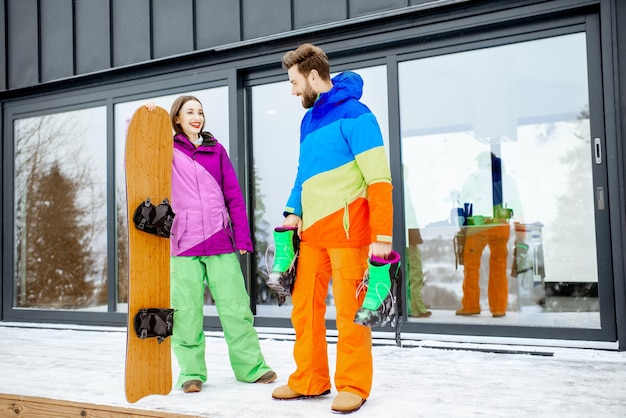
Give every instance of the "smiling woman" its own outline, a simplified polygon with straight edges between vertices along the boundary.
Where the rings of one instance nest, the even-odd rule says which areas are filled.
[[[200,135],[205,125],[204,111],[202,106],[198,99],[193,96],[181,96],[174,101],[171,112],[172,125],[176,133],[183,134],[197,147],[202,144],[203,139]]]
[[[228,87],[218,87],[209,89],[189,91],[180,94],[155,97],[144,100],[121,103],[115,105],[115,120],[116,156],[115,160],[116,172],[116,206],[118,210],[117,223],[117,271],[118,289],[117,310],[123,312],[127,310],[128,268],[128,256],[126,244],[127,219],[124,209],[126,205],[125,180],[123,164],[127,123],[137,108],[149,102],[155,106],[159,106],[169,111],[175,99],[183,94],[195,97],[204,104],[204,125],[210,128],[211,133],[217,138],[228,152],[229,145]],[[212,306],[205,306],[206,313],[216,313],[210,291],[206,287],[205,292],[205,303]]]

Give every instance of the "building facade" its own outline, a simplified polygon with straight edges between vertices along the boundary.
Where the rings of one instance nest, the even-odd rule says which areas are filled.
[[[460,339],[466,341],[524,341],[538,343],[626,350],[626,286],[624,258],[626,230],[623,122],[626,99],[626,33],[626,3],[615,0],[317,0],[5,0],[0,3],[0,92],[2,147],[1,321],[125,326],[126,321],[128,270],[123,156],[127,123],[139,106],[150,100],[168,110],[175,96],[192,93],[203,102],[209,131],[227,148],[245,194],[256,250],[241,259],[257,326],[290,331],[290,303],[280,306],[264,284],[273,254],[271,230],[282,223],[282,211],[297,171],[299,124],[305,110],[291,91],[280,57],[303,42],[316,43],[328,53],[333,75],[350,69],[364,78],[363,102],[374,112],[382,129],[394,183],[394,249],[404,255],[403,338]],[[205,312],[207,329],[220,327],[214,305],[207,289]],[[329,291],[327,316],[329,332],[334,328],[332,295]],[[382,338],[393,335],[389,327],[376,330]]]

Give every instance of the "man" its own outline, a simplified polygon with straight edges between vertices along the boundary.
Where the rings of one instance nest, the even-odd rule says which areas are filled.
[[[274,399],[299,399],[330,394],[331,385],[328,362],[325,321],[326,299],[329,283],[332,276],[338,334],[336,368],[334,381],[338,394],[331,405],[334,412],[348,413],[358,410],[370,394],[373,373],[371,328],[354,323],[355,315],[363,301],[365,292],[356,293],[368,266],[367,259],[372,256],[387,259],[392,249],[392,188],[390,171],[379,125],[370,110],[360,102],[363,82],[358,74],[346,71],[331,79],[328,58],[322,49],[310,44],[304,44],[283,56],[282,65],[287,69],[293,95],[301,97],[303,107],[309,109],[302,120],[298,172],[284,212],[284,226],[295,226],[301,239],[295,283],[292,294],[292,321],[296,334],[294,357],[298,369],[289,377],[288,384],[273,390]]]

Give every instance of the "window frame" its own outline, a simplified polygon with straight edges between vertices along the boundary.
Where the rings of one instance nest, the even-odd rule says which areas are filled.
[[[3,252],[1,306],[3,320],[21,322],[44,322],[77,323],[88,325],[126,325],[126,312],[117,311],[117,244],[115,197],[115,104],[154,97],[219,87],[228,87],[229,114],[235,114],[237,84],[235,70],[216,70],[206,68],[201,70],[185,70],[173,74],[144,77],[142,81],[132,80],[107,85],[49,94],[38,97],[30,97],[5,103],[3,115],[3,176],[4,180],[2,199],[4,208],[2,223],[3,237],[2,242]],[[15,292],[15,246],[13,239],[15,229],[14,162],[12,157],[15,152],[14,121],[25,118],[38,117],[70,111],[75,111],[93,107],[106,107],[106,156],[107,160],[106,189],[107,223],[107,288],[108,294],[106,311],[80,311],[80,318],[77,311],[52,309],[16,308],[13,304]],[[229,153],[234,162],[243,147],[238,139],[236,119],[231,116],[229,122]],[[220,328],[217,318],[205,317],[205,326]],[[242,174],[241,167],[235,165],[238,175]]]

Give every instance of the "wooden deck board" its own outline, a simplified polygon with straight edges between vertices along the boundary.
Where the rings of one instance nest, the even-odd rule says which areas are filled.
[[[94,404],[28,396],[5,394],[0,394],[0,417],[31,418],[70,418],[74,417],[87,418],[200,418],[196,415],[190,415],[116,406]]]

